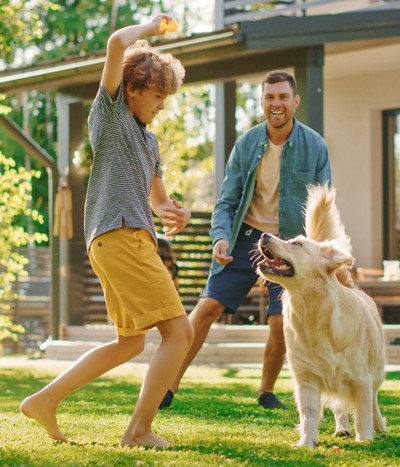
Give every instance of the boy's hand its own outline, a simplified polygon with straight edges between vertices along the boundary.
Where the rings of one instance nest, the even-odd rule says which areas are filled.
[[[158,14],[151,17],[148,24],[153,26],[153,28],[149,31],[148,35],[150,36],[157,35],[164,35],[167,30],[165,27],[165,23],[169,24],[171,21],[171,23],[176,22],[173,18],[167,15],[162,14]]]
[[[227,256],[226,254],[229,247],[229,242],[226,240],[221,239],[217,241],[213,248],[213,255],[215,259],[218,263],[222,265],[226,265],[233,261],[233,257],[231,256]]]
[[[187,225],[191,218],[191,214],[189,210],[185,208],[175,199],[173,199],[171,206],[164,208],[161,217],[160,215],[161,223],[165,226],[172,228],[165,233],[166,236],[172,236],[182,231]]]

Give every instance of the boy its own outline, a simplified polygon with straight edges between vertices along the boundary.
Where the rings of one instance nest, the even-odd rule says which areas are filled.
[[[108,40],[106,58],[100,86],[89,117],[89,131],[94,157],[85,206],[85,239],[91,264],[101,282],[110,319],[115,324],[117,339],[86,353],[76,363],[43,389],[22,402],[21,409],[25,415],[38,421],[54,440],[70,441],[61,431],[56,419],[56,411],[60,402],[71,393],[108,371],[140,354],[144,347],[146,330],[156,326],[162,337],[160,345],[151,361],[131,420],[121,440],[121,445],[136,446],[144,445],[169,446],[168,442],[152,433],[151,425],[161,399],[171,384],[193,340],[193,331],[170,275],[157,252],[157,242],[149,199],[153,210],[170,230],[167,234],[172,235],[182,230],[190,220],[190,212],[175,200],[168,199],[161,176],[160,159],[156,136],[145,128],[163,108],[165,98],[178,90],[184,76],[184,70],[180,62],[169,54],[162,54],[148,46],[141,38],[162,34],[160,24],[162,19],[173,20],[165,15],[156,15],[145,24],[129,26],[113,33]]]

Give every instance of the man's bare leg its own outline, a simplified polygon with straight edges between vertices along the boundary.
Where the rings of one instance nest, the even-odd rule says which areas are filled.
[[[258,403],[266,408],[286,408],[273,396],[271,397],[267,394],[273,394],[275,384],[284,363],[286,350],[283,329],[283,316],[274,314],[269,316],[268,320],[269,328],[269,336],[264,351],[263,367],[260,388],[258,392],[261,399]],[[264,404],[262,399],[266,399]],[[263,397],[264,393],[268,396]]]
[[[60,375],[44,388],[26,399],[22,402],[20,407],[23,414],[30,418],[35,419],[48,433],[53,440],[70,441],[61,431],[56,418],[56,413],[59,403],[70,394],[81,387],[110,370],[129,360],[143,351],[144,345],[144,334],[139,336],[123,337],[119,336],[117,340],[100,346],[84,354],[75,364]]]

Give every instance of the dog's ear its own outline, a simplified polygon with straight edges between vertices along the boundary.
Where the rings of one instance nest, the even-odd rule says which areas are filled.
[[[344,266],[352,267],[354,261],[354,257],[347,251],[340,247],[339,243],[334,241],[325,241],[320,245],[322,257],[327,267],[328,272],[336,271],[339,267]]]

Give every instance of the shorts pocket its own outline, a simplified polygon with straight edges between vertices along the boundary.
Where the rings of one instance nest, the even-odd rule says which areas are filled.
[[[142,247],[151,247],[151,249],[157,251],[157,246],[154,241],[152,237],[148,231],[144,229],[140,229],[138,232],[138,237],[140,240]]]
[[[130,228],[132,229],[128,229],[129,241],[132,248],[141,253],[146,252],[152,251],[156,251],[157,247],[154,242],[150,234],[144,229],[136,229]]]

